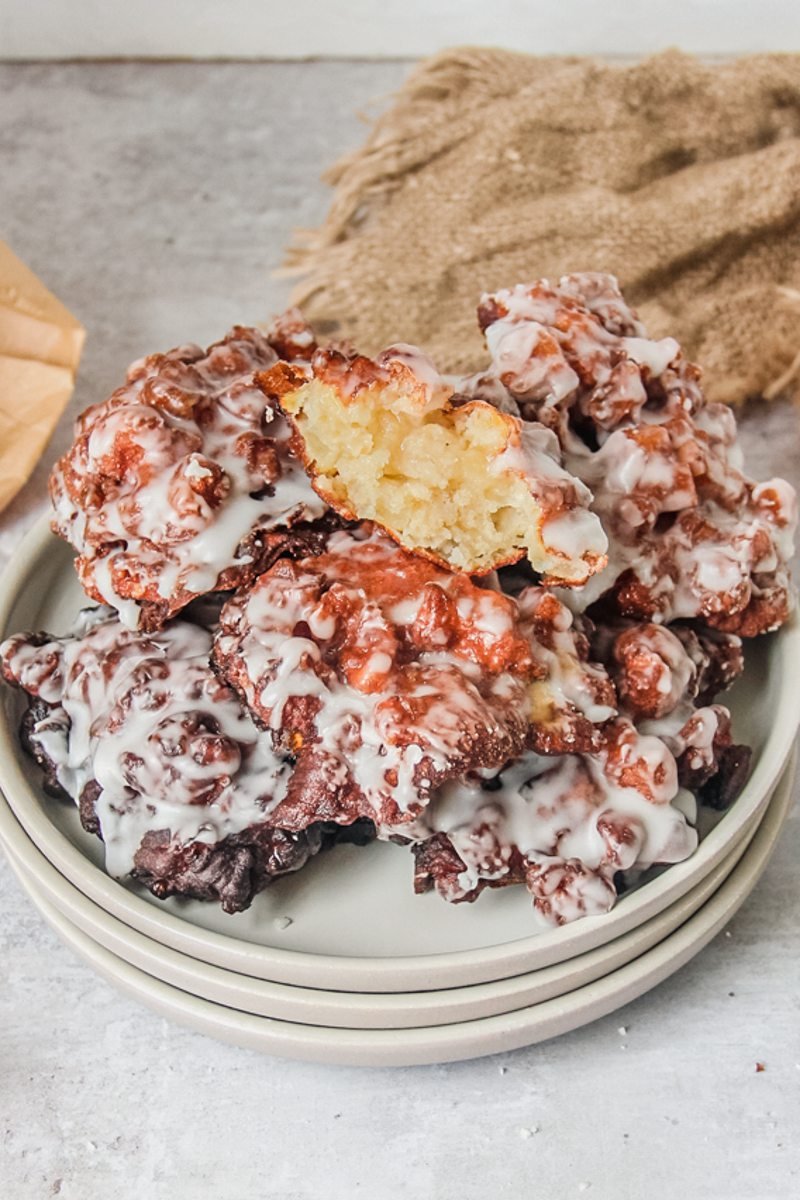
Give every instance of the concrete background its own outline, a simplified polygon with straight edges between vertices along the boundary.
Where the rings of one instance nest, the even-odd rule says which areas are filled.
[[[344,0],[295,0],[290,4],[267,0],[76,0],[4,0],[0,7],[0,58],[106,58],[110,57],[209,58],[403,57],[425,55],[451,45],[477,43],[547,54],[642,55],[675,44],[686,50],[708,55],[745,53],[760,50],[800,50],[800,7],[791,0],[652,0],[638,4],[629,0],[492,0]]]

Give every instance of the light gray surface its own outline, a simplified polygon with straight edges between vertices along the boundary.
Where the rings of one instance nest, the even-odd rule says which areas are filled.
[[[800,12],[783,0],[665,0],[649,0],[646,5],[631,4],[629,0],[571,0],[522,4],[517,0],[436,0],[381,0],[378,20],[374,0],[346,0],[334,5],[325,0],[294,0],[290,5],[255,0],[205,0],[89,0],[5,0],[0,9],[0,46],[6,58],[274,58],[387,58],[428,54],[454,44],[493,44],[541,54],[643,55],[670,45],[705,54],[735,54],[778,48],[800,49]]]
[[[123,998],[79,963],[44,926],[0,861],[0,1194],[19,1200],[57,1195],[72,1200],[215,1196],[302,1200],[405,1196],[461,1200],[513,1192],[537,1200],[584,1196],[615,1200],[784,1200],[800,1191],[800,821],[794,812],[767,875],[728,931],[671,981],[608,1019],[551,1043],[504,1056],[448,1067],[372,1071],[295,1065],[242,1052],[176,1028]],[[90,332],[73,410],[108,392],[131,357],[184,339],[211,340],[231,322],[257,319],[282,306],[286,289],[268,278],[292,227],[318,220],[327,198],[317,179],[322,166],[363,136],[354,112],[395,86],[406,70],[398,64],[0,66],[0,234],[82,318]],[[743,435],[754,474],[782,473],[800,483],[800,419],[785,405],[749,415]],[[47,469],[70,435],[64,421],[34,479],[0,520],[0,564],[43,506]]]

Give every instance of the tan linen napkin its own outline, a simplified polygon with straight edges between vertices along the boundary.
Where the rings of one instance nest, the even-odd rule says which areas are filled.
[[[627,67],[586,59],[547,59],[497,50],[463,48],[444,52],[418,66],[360,148],[332,168],[325,177],[336,188],[328,216],[319,229],[299,233],[287,257],[287,269],[306,275],[291,297],[323,332],[338,332],[368,354],[397,339],[425,347],[444,371],[476,370],[486,361],[474,311],[481,292],[572,271],[598,270],[614,272],[654,336],[675,335],[704,369],[711,396],[736,402],[755,395],[800,394],[800,55],[759,55],[712,66],[672,50]]]
[[[0,511],[26,482],[71,395],[85,335],[83,327],[61,302],[47,290],[35,274],[0,240]]]

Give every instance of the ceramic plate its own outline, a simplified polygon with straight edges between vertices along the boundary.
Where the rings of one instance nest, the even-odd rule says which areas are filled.
[[[551,1038],[604,1016],[646,992],[685,964],[728,922],[755,885],[767,863],[792,803],[792,772],[787,772],[750,846],[736,869],[699,911],[656,947],[600,980],[543,1003],[478,1020],[415,1029],[359,1030],[306,1025],[248,1014],[193,996],[142,972],[106,950],[73,925],[30,884],[21,879],[37,908],[63,939],[103,976],[159,1013],[193,1029],[231,1043],[282,1057],[341,1065],[400,1066],[459,1060],[511,1050]]]
[[[92,900],[141,933],[199,960],[263,979],[318,988],[378,992],[442,989],[501,979],[556,964],[603,945],[640,926],[691,890],[727,855],[750,821],[764,809],[788,756],[798,719],[794,680],[800,673],[800,625],[796,617],[779,635],[760,639],[748,649],[747,673],[729,695],[737,737],[755,747],[755,767],[749,783],[732,808],[704,838],[696,854],[623,897],[611,913],[557,929],[531,933],[532,908],[522,887],[485,893],[475,905],[449,906],[432,893],[419,897],[411,891],[412,863],[409,851],[383,843],[364,848],[340,847],[319,856],[297,875],[285,877],[263,892],[246,913],[228,916],[215,905],[175,900],[160,903],[144,891],[109,878],[102,869],[102,845],[81,830],[75,807],[45,798],[36,769],[19,750],[16,734],[20,700],[5,688],[0,699],[0,785],[21,824],[54,866]],[[71,550],[50,534],[45,523],[33,530],[18,551],[0,587],[0,632],[43,627],[58,632],[67,629],[84,599],[71,566]]]
[[[306,988],[260,980],[200,962],[140,934],[92,902],[64,878],[37,849],[0,798],[0,840],[18,876],[88,936],[114,954],[151,975],[192,994],[249,1013],[303,1023],[348,1028],[409,1028],[471,1020],[546,1001],[602,977],[649,950],[697,911],[734,869],[756,832],[757,821],[749,828],[728,856],[689,893],[644,925],[604,946],[556,965],[505,980],[439,991],[403,993],[353,993]]]

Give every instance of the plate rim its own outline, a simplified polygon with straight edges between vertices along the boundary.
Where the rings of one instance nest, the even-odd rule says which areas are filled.
[[[653,949],[601,979],[552,1000],[504,1014],[448,1025],[413,1029],[359,1030],[304,1025],[245,1013],[193,996],[145,974],[94,943],[41,897],[28,893],[33,903],[62,940],[111,984],[156,1012],[196,1032],[277,1057],[342,1066],[408,1066],[456,1061],[512,1050],[560,1035],[607,1015],[652,989],[694,957],[727,923],[751,893],[764,872],[793,804],[793,772],[776,793],[779,803],[762,821],[753,840],[750,861],[739,865],[699,911]]]
[[[44,895],[71,923],[111,953],[159,980],[204,999],[256,1015],[271,1016],[304,1024],[325,1024],[345,1028],[401,1028],[445,1024],[507,1012],[561,995],[613,971],[655,946],[694,914],[740,864],[754,838],[761,820],[754,818],[725,858],[685,895],[644,924],[626,934],[563,963],[500,980],[426,992],[371,993],[331,991],[259,979],[199,961],[135,930],[94,902],[60,874],[27,835],[0,796],[0,843],[18,880],[23,873],[30,886]],[[794,774],[796,755],[785,771]]]
[[[569,959],[621,936],[655,915],[688,891],[724,854],[748,819],[764,810],[792,750],[800,711],[792,702],[792,661],[800,674],[800,622],[797,612],[774,637],[781,639],[782,655],[776,656],[781,672],[777,718],[741,796],[688,859],[673,866],[599,917],[587,917],[557,929],[479,948],[414,956],[383,957],[323,955],[260,944],[203,928],[142,898],[94,864],[54,825],[19,766],[16,733],[0,705],[0,788],[26,832],[58,870],[96,902],[133,927],[199,960],[280,982],[340,990],[386,991],[439,989],[444,979],[453,987],[506,977]],[[54,542],[68,554],[69,548],[51,532],[47,514],[34,525],[17,549],[0,581],[0,629],[2,633],[21,587],[41,565],[42,558]]]

